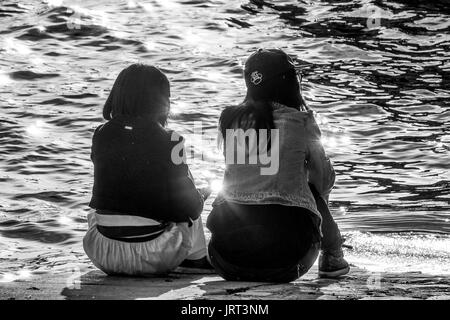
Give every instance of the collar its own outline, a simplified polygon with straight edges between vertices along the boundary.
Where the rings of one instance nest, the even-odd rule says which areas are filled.
[[[150,120],[150,119],[142,117],[133,117],[119,116],[121,117],[116,117],[110,120],[113,123],[129,128],[138,127],[138,128],[147,127],[161,126],[158,122]]]
[[[304,107],[302,105],[300,109],[300,110],[292,108],[289,107],[283,104],[276,102],[271,102],[271,105],[274,111],[276,110],[285,111],[289,110],[289,111],[293,110],[297,111],[301,111],[305,112],[306,111]]]
[[[289,108],[287,106],[277,102],[272,102],[271,105],[272,106],[274,110],[281,109]]]

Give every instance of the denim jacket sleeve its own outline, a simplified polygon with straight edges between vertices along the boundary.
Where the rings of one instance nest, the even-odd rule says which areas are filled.
[[[306,165],[308,172],[308,181],[314,185],[321,196],[327,201],[335,182],[335,172],[333,166],[322,145],[320,138],[321,135],[320,130],[312,114],[307,119],[305,124],[307,136],[306,149]]]

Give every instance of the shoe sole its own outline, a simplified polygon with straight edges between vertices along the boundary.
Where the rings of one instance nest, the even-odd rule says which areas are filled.
[[[345,267],[347,268],[337,270],[335,271],[320,271],[319,269],[319,277],[324,278],[336,278],[338,277],[346,274],[349,273],[350,269],[350,267]]]

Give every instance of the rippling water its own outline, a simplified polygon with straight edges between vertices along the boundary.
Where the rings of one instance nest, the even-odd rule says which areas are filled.
[[[420,258],[442,271],[450,265],[449,231],[450,185],[449,157],[450,143],[450,7],[447,1],[403,0],[381,1],[360,0],[336,1],[202,1],[198,0],[92,1],[18,1],[2,0],[0,5],[0,251],[0,272],[22,266],[57,265],[58,252],[71,252],[74,261],[83,258],[80,241],[86,226],[87,205],[92,185],[92,165],[89,159],[91,138],[94,128],[102,121],[101,108],[119,71],[131,63],[139,61],[160,66],[172,83],[172,117],[169,126],[183,134],[190,134],[195,121],[202,121],[205,134],[215,134],[218,117],[224,106],[241,102],[245,93],[241,67],[247,56],[258,47],[280,47],[292,55],[303,68],[303,91],[311,107],[318,112],[326,147],[335,164],[338,177],[331,199],[332,210],[355,252]],[[212,145],[193,146],[209,156],[190,165],[199,186],[211,180],[220,180],[223,168]],[[211,209],[209,199],[204,212],[205,218]]]

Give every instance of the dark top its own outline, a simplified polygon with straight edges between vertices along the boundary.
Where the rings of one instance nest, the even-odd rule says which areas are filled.
[[[173,222],[187,222],[198,218],[203,208],[203,199],[197,190],[190,175],[188,167],[185,163],[174,164],[171,159],[172,148],[183,140],[178,134],[176,141],[171,141],[172,132],[163,128],[160,124],[142,119],[119,119],[115,118],[97,128],[94,132],[91,156],[94,166],[94,179],[93,194],[89,206],[101,210],[106,210],[111,213],[141,216],[160,221]],[[184,152],[184,147],[180,152]]]

